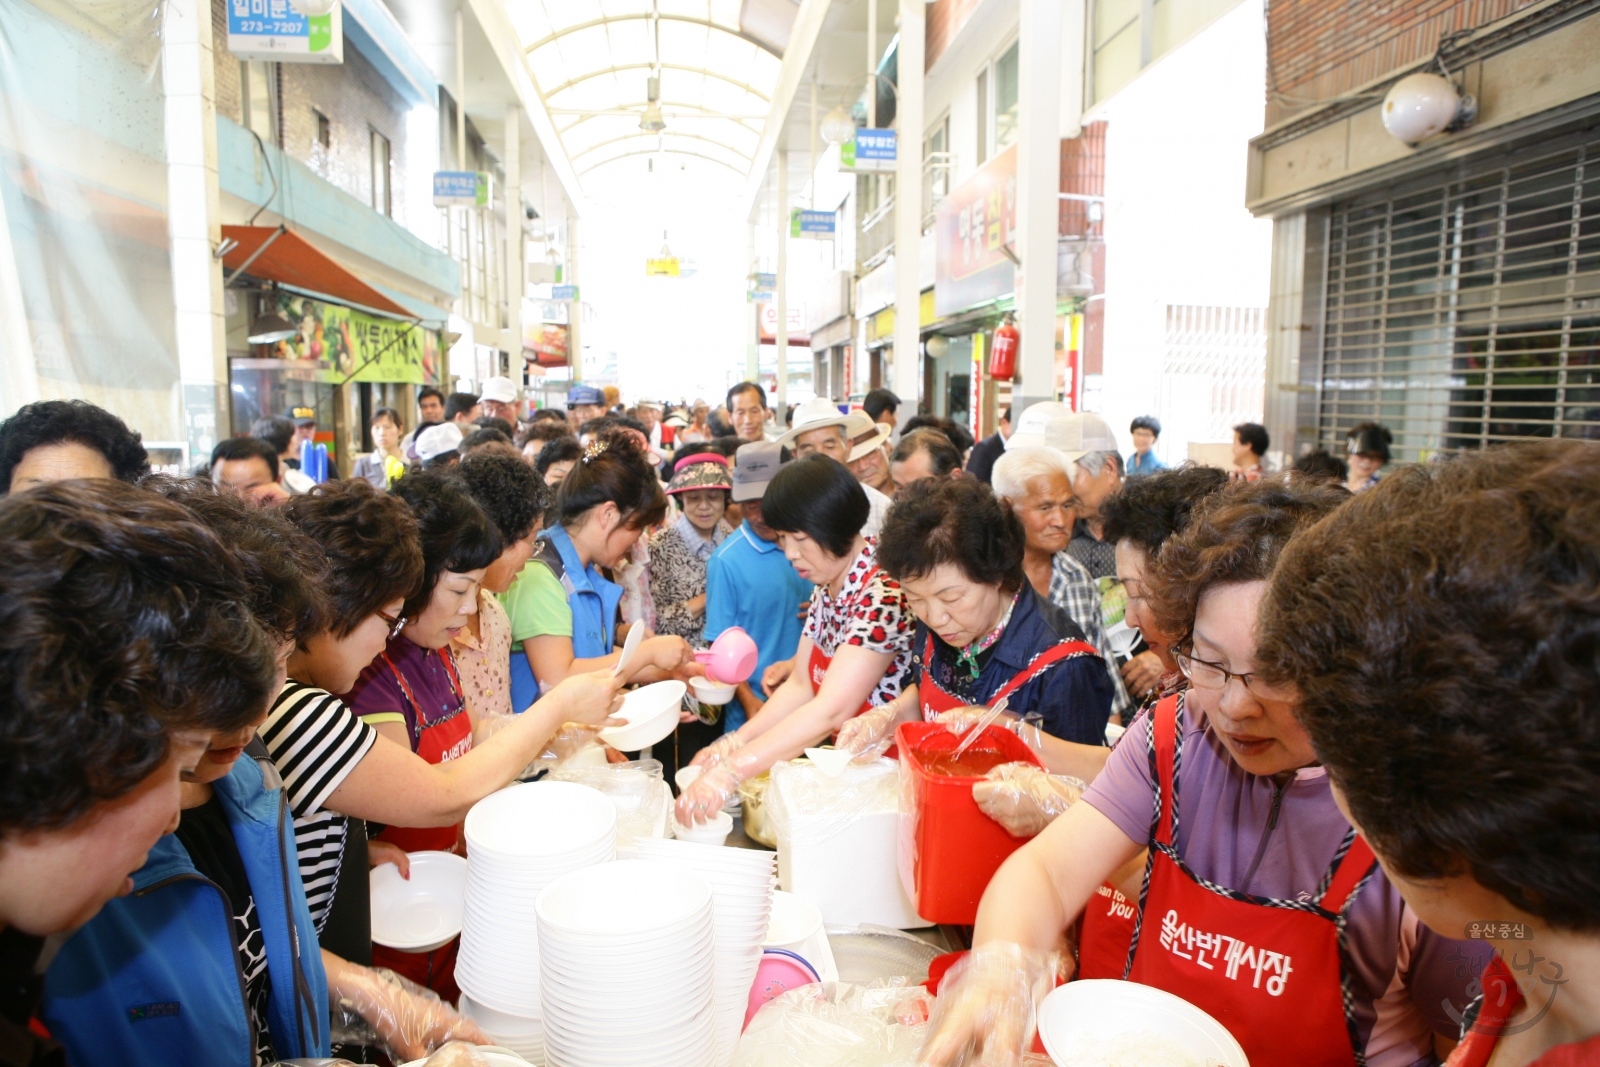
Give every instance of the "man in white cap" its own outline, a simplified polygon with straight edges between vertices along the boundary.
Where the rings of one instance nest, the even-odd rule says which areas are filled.
[[[795,409],[789,430],[778,439],[777,443],[791,450],[795,459],[803,459],[813,455],[823,455],[847,465],[852,457],[852,429],[859,430],[860,416],[842,413],[834,402],[826,398],[817,397]],[[863,483],[869,504],[869,517],[862,531],[865,536],[876,537],[892,502],[889,497],[869,484]]]
[[[459,461],[459,448],[464,438],[459,427],[453,421],[425,428],[418,436],[415,443],[416,452],[425,469],[433,469]]]
[[[517,406],[517,388],[510,378],[496,375],[485,380],[479,401],[482,414],[504,419],[515,428],[519,422]]]
[[[1097,414],[1072,412],[1065,404],[1053,401],[1036,403],[1023,411],[1006,443],[1006,449],[1038,445],[1057,449],[1077,465],[1072,487],[1078,514],[1067,552],[1097,579],[1116,576],[1114,545],[1100,538],[1099,510],[1101,503],[1121,486],[1122,462],[1116,439],[1108,424]]]
[[[662,407],[657,401],[650,399],[639,399],[635,405],[638,421],[645,427],[651,450],[660,453],[662,444],[661,436],[661,421]]]
[[[853,421],[845,427],[853,443],[847,465],[862,485],[887,496],[897,490],[891,476],[887,442],[894,428],[886,423],[874,422],[865,411],[854,411],[850,416]]]

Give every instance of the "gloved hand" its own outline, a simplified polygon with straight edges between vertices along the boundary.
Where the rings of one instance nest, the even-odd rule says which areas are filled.
[[[973,783],[973,797],[979,808],[1014,837],[1024,838],[1036,835],[1079,798],[1087,786],[1077,778],[1052,775],[1028,763],[1015,762],[998,765],[989,771],[984,780]]]
[[[697,766],[707,771],[744,746],[746,742],[738,730],[726,733],[698,752],[691,761],[691,766]]]
[[[738,760],[721,760],[705,769],[681,794],[676,803],[675,816],[679,825],[687,827],[714,819],[737,789],[743,779],[736,765]]]
[[[381,1045],[398,1061],[408,1061],[426,1056],[439,1046],[451,1041],[488,1044],[489,1040],[473,1022],[462,1017],[430,990],[424,989],[389,970],[363,967],[334,957],[338,965],[327,966],[330,995],[334,1001],[335,1013],[354,1014],[371,1027]],[[327,965],[330,959],[325,952],[324,960]]]
[[[894,734],[897,723],[895,706],[891,703],[880,705],[845,722],[838,730],[835,748],[854,753],[852,762],[869,763],[881,757],[894,744]]]
[[[930,1032],[918,1062],[927,1067],[959,1067],[982,1064],[986,1067],[1018,1067],[1031,1043],[1036,1025],[1035,1006],[1053,989],[1056,972],[1056,953],[1030,949],[1010,942],[989,942],[975,948],[944,977],[930,1022]]]

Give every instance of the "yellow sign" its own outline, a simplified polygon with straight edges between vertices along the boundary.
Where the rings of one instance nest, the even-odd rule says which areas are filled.
[[[646,259],[646,276],[680,277],[680,260],[676,257],[664,257]]]
[[[278,309],[300,326],[299,334],[274,345],[272,355],[277,358],[316,361],[323,380],[336,383],[348,379],[356,381],[423,384],[439,382],[442,365],[438,333],[407,322],[378,318],[337,304],[330,304],[278,290]]]

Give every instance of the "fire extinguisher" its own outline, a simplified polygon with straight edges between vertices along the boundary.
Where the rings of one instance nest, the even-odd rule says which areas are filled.
[[[1008,314],[1003,322],[995,331],[989,359],[988,370],[989,376],[995,380],[1011,380],[1014,376],[1020,333],[1015,324],[1012,316]]]

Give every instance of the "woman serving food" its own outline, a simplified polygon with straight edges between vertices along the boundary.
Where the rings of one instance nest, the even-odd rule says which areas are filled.
[[[740,782],[800,753],[868,709],[898,698],[910,662],[911,620],[901,588],[876,562],[876,541],[861,534],[870,510],[864,490],[844,465],[829,457],[816,455],[786,465],[777,472],[762,498],[763,522],[777,533],[780,546],[801,577],[816,584],[796,658],[797,667],[754,717],[697,754],[693,763],[704,771],[678,799],[677,816],[681,825],[713,818]]]
[[[945,992],[923,1059],[930,1064],[1018,1062],[1035,998],[1048,991],[1056,972],[1053,948],[1103,881],[1142,849],[1151,849],[1139,904],[1139,925],[1124,966],[1124,977],[1172,992],[1208,1012],[1231,1031],[1255,1066],[1431,1065],[1451,1045],[1458,1026],[1441,1005],[1462,1002],[1474,951],[1423,928],[1340,811],[1306,734],[1295,718],[1294,692],[1267,685],[1254,669],[1257,611],[1276,560],[1290,538],[1348,499],[1338,488],[1271,481],[1231,485],[1210,498],[1187,530],[1167,543],[1147,571],[1150,609],[1163,632],[1185,635],[1174,656],[1192,688],[1162,701],[1124,737],[1082,799],[1003,865],[983,895],[969,960]]]

